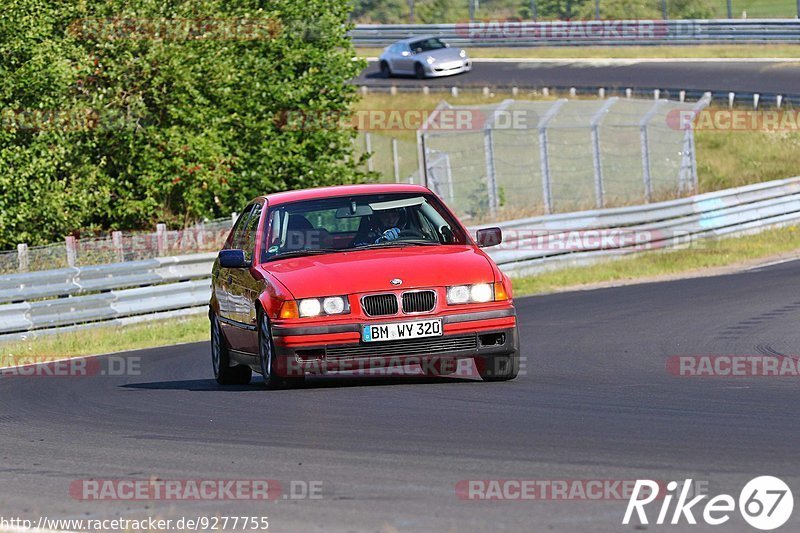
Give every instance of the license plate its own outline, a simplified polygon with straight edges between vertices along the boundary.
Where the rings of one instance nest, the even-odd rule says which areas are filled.
[[[442,336],[442,323],[441,319],[434,319],[409,322],[401,322],[385,324],[380,324],[364,325],[362,328],[362,340],[365,342],[371,342],[410,339],[437,336]]]

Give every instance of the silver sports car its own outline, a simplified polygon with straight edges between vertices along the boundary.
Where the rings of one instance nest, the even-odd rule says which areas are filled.
[[[386,48],[379,58],[381,74],[385,77],[389,77],[395,74],[403,74],[414,75],[418,78],[437,77],[452,75],[470,71],[472,66],[466,51],[460,48],[452,48],[437,37],[427,36],[403,39]]]

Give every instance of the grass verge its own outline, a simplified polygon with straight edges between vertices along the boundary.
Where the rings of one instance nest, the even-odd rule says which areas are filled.
[[[204,313],[196,316],[121,326],[88,328],[84,330],[43,336],[37,338],[0,344],[0,367],[11,366],[23,361],[42,361],[148,348],[190,342],[208,340],[208,318]]]
[[[589,287],[604,284],[618,284],[635,280],[651,280],[655,281],[687,275],[720,273],[750,266],[769,259],[800,257],[800,230],[796,225],[767,231],[753,235],[696,241],[690,248],[650,252],[632,257],[606,261],[588,266],[567,268],[513,280],[514,296],[520,296]],[[719,267],[729,267],[720,271]]]
[[[622,59],[671,58],[800,58],[800,45],[759,45],[731,44],[727,45],[666,46],[569,47],[479,48],[468,48],[469,55],[473,58],[535,58],[539,59],[618,58]],[[383,48],[357,48],[359,57],[377,57],[382,53]]]

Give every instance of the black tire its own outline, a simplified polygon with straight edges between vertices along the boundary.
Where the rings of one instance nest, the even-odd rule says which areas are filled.
[[[380,64],[380,73],[383,78],[390,78],[392,75],[391,69],[387,61],[381,61]]]
[[[417,79],[424,79],[426,78],[426,74],[423,65],[420,63],[415,63],[414,69],[415,75]]]
[[[244,385],[250,383],[252,375],[252,371],[250,367],[243,365],[231,366],[228,346],[219,326],[219,322],[213,311],[209,316],[211,324],[211,346],[212,366],[215,379],[219,385]]]
[[[280,375],[280,367],[279,362],[271,335],[271,326],[268,318],[263,312],[259,311],[258,317],[259,331],[258,329],[259,357],[260,365],[264,386],[269,389],[291,388],[301,385],[304,381],[304,376],[294,377],[286,377]]]

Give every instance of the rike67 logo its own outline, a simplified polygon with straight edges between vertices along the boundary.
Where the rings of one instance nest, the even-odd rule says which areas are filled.
[[[760,476],[749,481],[740,492],[738,499],[738,509],[742,517],[750,526],[763,531],[771,531],[785,524],[792,514],[794,502],[791,490],[781,479],[770,476]],[[687,479],[681,487],[675,480],[668,483],[655,523],[659,525],[668,524],[676,525],[681,523],[698,524],[694,512],[701,515],[704,522],[710,525],[722,525],[730,520],[732,514],[736,509],[737,503],[733,496],[726,494],[718,495],[701,504],[709,495],[702,494],[689,499],[692,483],[692,479]],[[659,495],[659,483],[651,480],[637,480],[627,506],[622,524],[629,525],[635,511],[640,524],[647,525],[652,516],[648,517],[645,507],[656,500]],[[670,508],[676,495],[677,500],[670,517]]]

